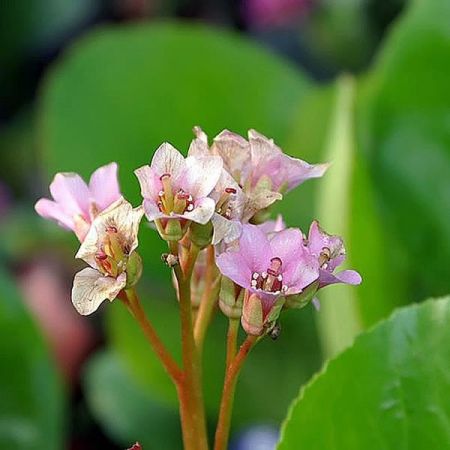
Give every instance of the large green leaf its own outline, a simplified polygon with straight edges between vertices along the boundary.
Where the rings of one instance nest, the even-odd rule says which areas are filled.
[[[402,245],[396,250],[398,263],[411,275],[411,296],[415,301],[431,293],[435,295],[448,292],[450,276],[448,257],[450,250],[450,222],[446,213],[450,208],[450,134],[448,130],[448,119],[450,112],[450,92],[448,85],[450,74],[450,23],[448,19],[450,12],[450,3],[446,0],[414,0],[401,20],[395,24],[380,53],[370,74],[364,82],[359,105],[359,142],[362,150],[371,160],[371,169],[379,193],[378,200],[386,214],[388,231]]]
[[[61,383],[42,337],[26,311],[20,298],[11,281],[1,269],[0,271],[0,433],[0,448],[22,450],[59,450],[63,448],[64,420],[63,395]]]
[[[283,427],[279,450],[295,450],[302,448],[345,450],[414,449],[448,449],[450,444],[450,404],[448,400],[450,389],[450,296],[403,308],[365,334],[357,338],[353,346],[328,363],[324,370],[301,392],[299,397],[293,404]]]
[[[109,435],[124,447],[129,446],[138,440],[146,450],[156,450],[162,448],[166,450],[178,450],[181,446],[181,438],[178,414],[176,408],[169,408],[159,403],[150,395],[139,387],[129,375],[115,354],[111,352],[106,352],[95,356],[89,363],[84,374],[84,382],[85,392],[90,408]]]

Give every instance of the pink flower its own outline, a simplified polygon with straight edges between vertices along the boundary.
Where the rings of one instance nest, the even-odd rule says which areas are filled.
[[[54,200],[43,198],[36,203],[35,208],[38,214],[45,218],[54,220],[64,228],[74,231],[79,240],[83,241],[90,228],[92,222],[99,213],[104,210],[121,197],[117,176],[118,165],[114,162],[97,169],[92,175],[88,185],[77,173],[57,173],[50,185],[50,192]]]
[[[312,165],[302,160],[291,157],[287,155],[274,143],[273,139],[269,139],[263,135],[253,130],[249,130],[248,136],[249,138],[251,163],[248,171],[246,175],[246,182],[251,188],[255,189],[261,184],[265,187],[277,192],[281,191],[286,192],[291,190],[299,185],[308,179],[321,177],[328,168],[328,164],[322,164]]]
[[[353,270],[345,270],[334,274],[335,269],[345,261],[345,250],[342,239],[338,236],[329,235],[320,228],[318,221],[314,221],[311,225],[308,238],[307,245],[310,252],[316,259],[319,265],[319,289],[331,284],[342,283],[356,285],[360,284],[362,279],[359,273]]]
[[[229,278],[235,283],[248,291],[253,302],[258,298],[261,304],[263,323],[269,315],[278,298],[299,293],[307,286],[317,279],[319,275],[317,259],[311,256],[303,243],[303,235],[299,229],[287,229],[274,234],[269,238],[259,226],[245,224],[238,244],[240,248],[236,251],[230,250],[221,254],[216,257],[216,262],[222,274]],[[244,313],[246,308],[244,301]]]
[[[213,199],[208,197],[217,183],[221,174],[222,166],[222,160],[216,156],[207,155],[200,157],[189,156],[186,158],[169,143],[164,143],[158,148],[153,157],[150,166],[146,165],[136,170],[135,173],[140,183],[142,196],[144,197],[144,208],[146,216],[149,221],[176,219],[206,224],[214,214],[215,208],[215,203]]]
[[[285,229],[286,229],[286,225],[281,214],[278,214],[277,218],[274,220],[269,220],[259,225],[258,226],[267,234],[279,232]]]
[[[107,299],[113,301],[122,289],[133,286],[141,277],[142,265],[140,257],[135,250],[138,245],[138,231],[143,212],[142,206],[134,209],[125,199],[121,198],[96,217],[75,257],[82,259],[90,265],[75,275],[72,291],[72,302],[78,312],[83,315],[88,315],[97,310],[101,303]]]

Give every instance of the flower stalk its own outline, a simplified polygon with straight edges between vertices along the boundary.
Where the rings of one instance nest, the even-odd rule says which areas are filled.
[[[214,450],[226,450],[228,442],[231,422],[231,417],[234,400],[234,395],[239,374],[246,359],[249,353],[258,340],[258,336],[249,335],[243,343],[235,357],[229,363],[227,355],[227,366],[222,395],[219,413],[219,417],[216,430]],[[230,327],[233,327],[229,332],[229,350],[232,351],[233,343],[236,333],[235,334],[233,321],[230,321]]]

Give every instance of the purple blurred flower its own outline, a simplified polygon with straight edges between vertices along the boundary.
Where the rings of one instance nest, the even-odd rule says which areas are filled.
[[[74,231],[78,238],[82,242],[89,230],[92,222],[99,213],[104,210],[121,197],[117,176],[118,165],[114,162],[98,169],[93,173],[88,184],[76,173],[57,173],[50,185],[50,192],[54,200],[43,198],[36,203],[35,208],[38,214],[45,218],[54,220],[64,228]]]
[[[309,8],[313,0],[245,0],[243,3],[244,14],[249,23],[259,26],[276,25],[280,25],[291,22],[306,12]]]

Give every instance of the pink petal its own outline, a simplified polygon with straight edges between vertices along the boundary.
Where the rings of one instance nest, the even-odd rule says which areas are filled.
[[[70,230],[74,230],[74,224],[73,217],[69,215],[65,212],[63,207],[57,203],[48,199],[42,198],[35,205],[35,209],[38,214],[44,218],[55,220],[59,224],[63,227]]]
[[[74,215],[81,215],[85,217],[89,217],[90,199],[90,192],[84,180],[77,173],[58,173],[50,185],[50,191],[56,202],[62,205],[67,214]]]
[[[117,163],[113,162],[109,164],[98,168],[91,176],[89,184],[89,188],[92,198],[101,210],[105,209],[110,205],[121,197],[120,187],[118,181],[118,167]]]
[[[256,225],[245,224],[243,225],[241,237],[239,241],[239,252],[247,263],[247,266],[254,272],[261,272],[266,271],[269,266],[271,257],[272,259],[271,247],[265,233]]]
[[[320,288],[333,284],[344,283],[344,284],[357,285],[361,283],[362,279],[359,273],[355,271],[351,270],[345,270],[338,273],[334,274],[326,270],[320,270]]]
[[[160,178],[150,166],[146,165],[135,170],[134,172],[139,182],[141,190],[141,194],[144,199],[150,199],[154,201],[158,198],[158,194],[162,189],[162,184]]]
[[[291,190],[309,179],[322,177],[328,168],[330,164],[322,164],[312,165],[300,159],[293,158],[287,155],[283,155],[283,167],[285,171],[285,181],[288,185],[288,191]]]
[[[216,263],[221,273],[240,286],[247,289],[251,287],[252,272],[252,268],[248,266],[247,262],[240,252],[228,251],[216,256]]]
[[[170,217],[165,215],[165,214],[160,211],[157,205],[153,200],[149,199],[144,199],[143,205],[145,214],[148,221],[152,222],[153,221],[162,218],[166,217]]]

